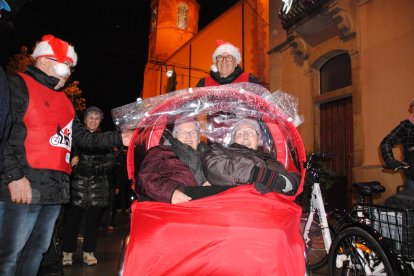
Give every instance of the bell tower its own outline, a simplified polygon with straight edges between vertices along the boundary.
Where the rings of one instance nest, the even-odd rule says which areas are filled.
[[[189,40],[198,32],[198,26],[199,6],[196,0],[151,0],[151,18],[149,44],[149,59],[165,60],[167,58]]]
[[[142,97],[146,98],[166,93],[162,90],[165,83],[162,83],[163,74],[166,74],[164,66],[167,59],[198,32],[199,6],[196,0],[151,0],[151,17],[149,41],[149,47],[148,60],[144,74],[144,83]]]

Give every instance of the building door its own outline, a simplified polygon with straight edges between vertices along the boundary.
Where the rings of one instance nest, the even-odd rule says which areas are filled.
[[[352,102],[352,97],[348,97],[326,103],[320,104],[320,143],[321,151],[332,152],[334,153],[333,159],[324,163],[328,169],[332,170],[336,175],[333,179],[333,184],[331,190],[327,192],[328,196],[328,208],[346,208],[351,206],[351,187],[352,179],[353,157],[353,125]]]

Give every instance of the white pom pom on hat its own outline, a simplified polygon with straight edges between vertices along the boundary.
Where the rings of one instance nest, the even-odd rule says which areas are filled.
[[[62,63],[58,63],[53,66],[53,67],[56,73],[60,76],[66,76],[70,74],[70,70],[68,65]]]
[[[34,58],[43,57],[50,57],[56,59],[57,62],[72,66],[76,66],[78,58],[73,46],[68,44],[67,42],[55,37],[49,34],[42,37],[42,41],[37,44],[34,50],[32,55]]]
[[[236,60],[236,64],[240,64],[241,60],[241,57],[239,49],[232,44],[226,41],[222,40],[216,40],[216,49],[213,54],[212,56],[213,64],[211,67],[211,71],[216,72],[218,71],[216,65],[215,66],[216,61],[216,57],[226,52],[227,53],[233,56]]]

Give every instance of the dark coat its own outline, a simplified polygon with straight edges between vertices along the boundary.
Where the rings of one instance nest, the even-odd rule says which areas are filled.
[[[300,176],[299,174],[287,171],[283,164],[273,158],[269,155],[259,150],[254,150],[238,144],[233,144],[228,148],[218,144],[214,144],[209,152],[206,153],[203,158],[203,168],[207,179],[212,185],[227,186],[234,186],[255,182],[252,178],[254,167],[266,168],[269,171],[274,172],[287,178],[292,184],[294,190],[289,193],[294,193],[298,188],[300,181]],[[271,191],[280,191],[280,187],[274,185],[271,189]]]
[[[143,195],[149,197],[154,200],[164,202],[171,203],[172,195],[176,189],[183,191],[185,186],[198,186],[197,182],[190,168],[183,162],[182,162],[174,152],[171,146],[164,145],[160,145],[150,149],[143,161],[138,172],[138,189]]]
[[[109,174],[115,170],[116,162],[114,151],[103,150],[105,151],[78,151],[76,156],[79,156],[79,163],[75,166],[71,183],[71,206],[78,206],[86,209],[90,207],[103,207],[109,204]]]
[[[402,146],[404,155],[404,161],[410,165],[410,173],[408,170],[404,170],[404,172],[406,179],[414,179],[414,124],[409,120],[404,120],[387,135],[382,141],[380,145],[381,153],[386,164],[391,160],[395,159],[393,153],[393,147],[399,144]]]
[[[9,112],[10,99],[9,96],[9,90],[5,74],[2,68],[0,66],[0,174],[4,167],[4,157],[3,155],[4,145],[8,135],[11,124],[11,118]]]
[[[233,72],[228,76],[225,78],[221,78],[219,74],[219,72],[216,72],[210,71],[210,75],[218,84],[223,85],[233,83],[235,79],[236,79],[244,72],[238,64],[234,72]],[[253,75],[249,72],[249,82],[252,83],[259,83],[258,79]],[[203,79],[200,79],[196,86],[197,87],[204,87],[205,85],[205,78],[201,78]]]
[[[10,182],[21,179],[25,176],[30,182],[33,194],[32,204],[57,204],[69,202],[69,175],[61,171],[46,169],[35,169],[29,166],[27,161],[25,148],[24,144],[27,130],[23,119],[27,111],[29,102],[27,85],[19,75],[13,75],[8,79],[9,85],[11,104],[11,113],[13,122],[9,137],[6,143],[4,152],[5,166],[2,176],[2,181],[0,189],[0,200],[5,201],[11,201],[8,186]],[[115,146],[122,145],[122,140],[119,132],[89,133],[75,115],[72,126],[72,139],[73,145],[79,148],[86,148],[92,150],[99,150],[112,148]],[[52,89],[57,85],[58,79],[47,75],[36,67],[29,66],[25,73],[32,77],[41,84]],[[64,93],[61,91],[56,91],[56,93]]]

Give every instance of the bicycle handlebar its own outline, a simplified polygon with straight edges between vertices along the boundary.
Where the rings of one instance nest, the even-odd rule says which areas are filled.
[[[307,160],[304,165],[306,169],[314,168],[318,168],[317,164],[314,159],[319,160],[325,160],[332,159],[334,154],[331,152],[314,152],[310,154]]]
[[[401,162],[401,166],[399,166],[395,168],[389,167],[385,165],[383,167],[384,169],[389,170],[397,171],[400,170],[409,169],[410,167],[407,163],[403,162]]]
[[[314,152],[316,153],[311,153],[309,160],[310,159],[313,157],[318,158],[324,160],[328,159],[332,159],[334,154],[331,152],[320,152],[318,153]]]

